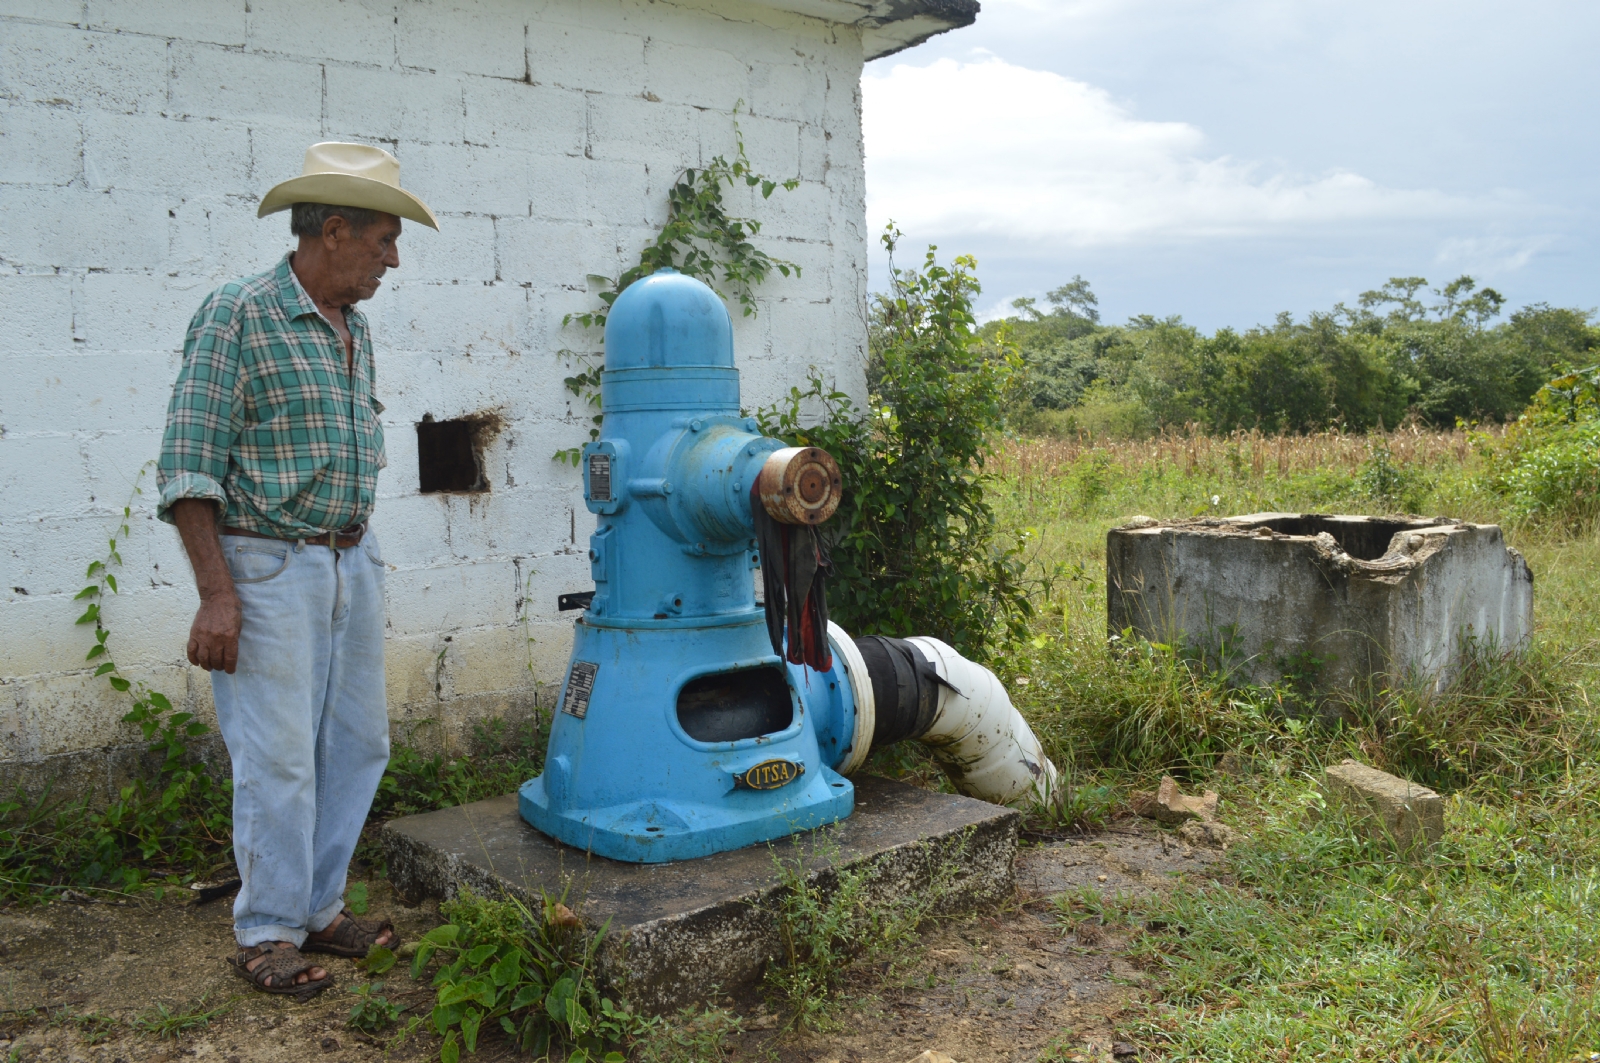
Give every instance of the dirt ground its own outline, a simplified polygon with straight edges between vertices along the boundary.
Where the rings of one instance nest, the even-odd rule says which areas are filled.
[[[905,1063],[929,1048],[964,1063],[1021,1063],[1040,1059],[1131,1060],[1120,1023],[1141,990],[1142,974],[1124,959],[1127,938],[1055,903],[1051,898],[1083,889],[1134,895],[1169,888],[1179,880],[1209,877],[1217,852],[1192,848],[1141,823],[1122,825],[1100,835],[1027,847],[1017,860],[1018,895],[1008,906],[937,925],[925,934],[919,947],[859,987],[836,1032],[799,1036],[782,1030],[756,1000],[744,1009],[745,1032],[731,1041],[732,1059],[745,1063]],[[223,960],[232,951],[230,899],[201,904],[171,896],[127,901],[68,903],[0,912],[0,1060],[129,1063],[194,1060],[209,1063],[276,1063],[293,1060],[359,1061],[384,1059],[385,1043],[345,1027],[354,987],[366,978],[349,960],[322,957],[339,984],[308,1003],[251,992]],[[382,879],[369,882],[371,911],[388,914],[408,941],[440,922],[435,903],[404,909]],[[385,994],[422,1012],[432,1007],[432,988],[411,981],[402,964],[388,974]],[[167,1038],[148,1029],[164,1009],[174,1015],[221,1009],[207,1022]],[[437,1059],[437,1040],[420,1034],[387,1053],[395,1060]],[[503,1046],[485,1042],[476,1060],[515,1059]]]

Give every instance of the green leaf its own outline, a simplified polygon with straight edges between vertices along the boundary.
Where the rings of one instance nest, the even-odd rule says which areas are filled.
[[[90,563],[87,569],[85,578],[94,578],[99,574],[105,571],[105,567],[103,562],[97,560]]]
[[[422,941],[439,946],[453,945],[460,933],[460,927],[454,924],[447,923],[431,930],[422,936]]]
[[[129,690],[132,683],[128,680],[119,676],[111,675],[108,680],[112,687],[120,692],[125,692]]]
[[[366,914],[369,900],[368,889],[366,882],[357,882],[346,890],[345,902],[353,914],[358,916]]]
[[[357,966],[362,968],[370,975],[380,975],[393,968],[397,961],[394,952],[385,946],[374,946],[365,958],[357,962]]]
[[[108,585],[113,593],[118,593],[118,588],[116,579],[114,575],[107,573],[105,577],[107,585]]]
[[[479,1029],[484,1014],[476,1008],[469,1008],[463,1017],[460,1025],[463,1041],[468,1051],[475,1053]]]
[[[429,961],[436,950],[437,945],[423,940],[419,945],[411,963],[411,977],[415,980],[419,980]]]
[[[467,953],[467,963],[474,968],[478,967],[497,952],[498,946],[494,943],[487,943],[476,946]]]
[[[92,597],[98,594],[100,589],[98,585],[91,585],[85,587],[76,594],[73,600],[79,600]]]
[[[552,986],[544,1001],[547,1014],[558,1023],[567,1023],[569,1018],[568,1005],[576,988],[570,977],[563,977]]]
[[[93,674],[97,677],[112,672],[116,670],[116,666],[113,662],[107,661],[99,666]]]
[[[457,1042],[457,1036],[455,1030],[450,1030],[440,1048],[440,1063],[459,1063],[460,1048]]]
[[[497,986],[506,986],[516,981],[520,975],[521,965],[521,954],[516,951],[510,951],[491,968],[490,975]]]
[[[151,703],[162,711],[171,711],[172,705],[168,698],[159,692],[151,691],[148,696]]]
[[[86,661],[94,659],[103,655],[108,652],[104,643],[98,643],[87,652],[85,659]]]
[[[431,1019],[437,1031],[443,1035],[459,1022],[464,1009],[460,1004],[452,1005],[437,1004],[433,1010]]]
[[[509,1005],[509,1010],[516,1011],[529,1006],[539,1001],[543,992],[542,987],[534,983],[527,983],[520,987]]]
[[[98,621],[100,614],[100,609],[98,603],[91,603],[84,613],[74,623],[81,625]]]

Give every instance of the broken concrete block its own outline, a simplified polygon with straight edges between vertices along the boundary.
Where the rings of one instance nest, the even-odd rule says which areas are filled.
[[[1327,800],[1370,820],[1373,835],[1391,839],[1401,851],[1438,844],[1443,835],[1443,800],[1436,792],[1365,764],[1348,759],[1325,769],[1323,790]]]
[[[1178,824],[1197,819],[1208,821],[1214,819],[1219,799],[1216,791],[1208,790],[1200,797],[1182,795],[1175,781],[1169,776],[1163,776],[1157,792],[1135,791],[1130,795],[1130,805],[1137,814],[1168,824]]]
[[[1206,820],[1188,822],[1178,829],[1177,835],[1185,842],[1198,848],[1206,848],[1226,850],[1238,841],[1237,832],[1220,823]]]
[[[1478,644],[1508,650],[1521,646],[1531,634],[1533,577],[1520,553],[1505,544],[1500,528],[1443,518],[1421,519],[1261,512],[1245,516],[1157,522],[1142,518],[1110,531],[1107,538],[1108,625],[1113,636],[1129,628],[1152,641],[1172,645],[1243,682],[1269,684],[1285,680],[1320,696],[1363,691],[1378,677],[1422,677],[1438,687],[1454,676],[1467,646]]]

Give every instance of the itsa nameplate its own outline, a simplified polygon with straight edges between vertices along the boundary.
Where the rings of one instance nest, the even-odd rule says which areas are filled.
[[[735,789],[768,790],[780,788],[800,778],[805,770],[804,764],[782,759],[771,759],[757,764],[733,776]]]
[[[585,719],[598,670],[598,663],[577,661],[572,664],[562,701],[562,711],[580,719]]]

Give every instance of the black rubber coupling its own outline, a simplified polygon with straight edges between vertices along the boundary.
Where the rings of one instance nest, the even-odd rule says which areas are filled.
[[[947,685],[939,676],[934,666],[913,643],[903,639],[875,636],[854,639],[867,667],[873,692],[876,719],[872,742],[874,749],[896,742],[920,737],[931,727],[937,711],[940,685]]]

